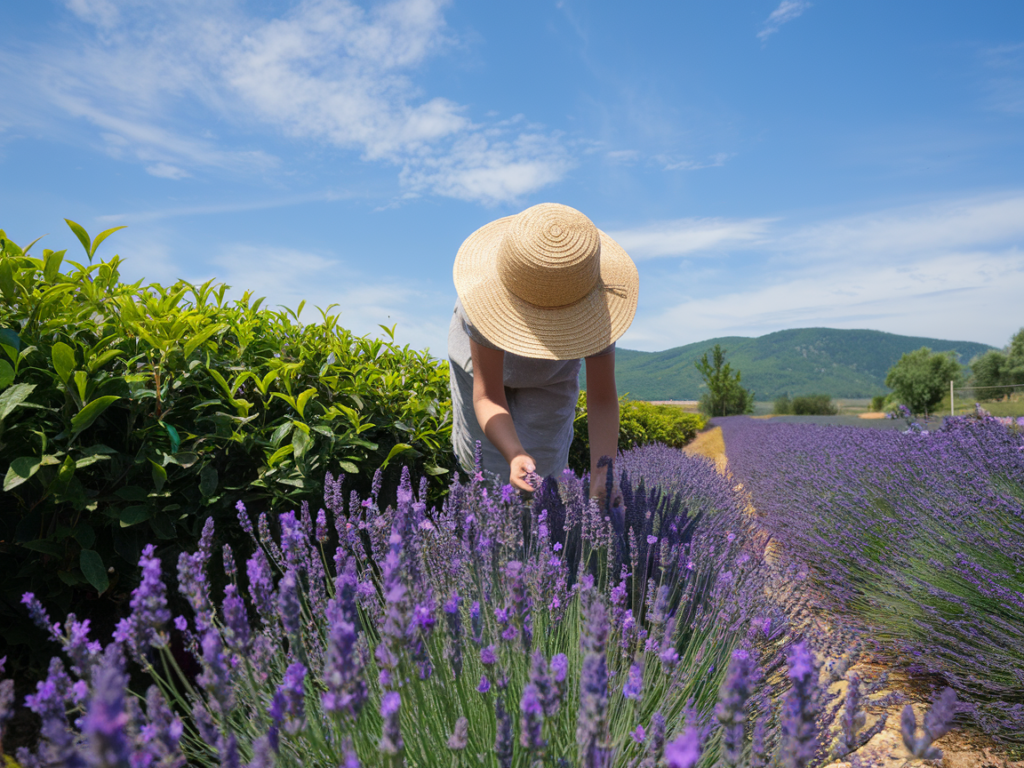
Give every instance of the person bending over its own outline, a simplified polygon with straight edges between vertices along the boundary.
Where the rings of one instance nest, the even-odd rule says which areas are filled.
[[[527,478],[531,472],[544,477],[560,474],[567,465],[578,393],[580,368],[585,359],[589,436],[591,452],[591,498],[606,500],[605,467],[597,467],[601,456],[616,456],[619,425],[619,406],[615,377],[615,341],[627,330],[635,315],[639,282],[636,267],[626,252],[579,211],[565,205],[546,203],[484,225],[465,240],[456,255],[453,273],[457,296],[449,331],[449,355],[453,413],[453,448],[464,470],[473,471],[476,442],[481,444],[483,469],[525,492],[534,490]],[[615,482],[613,505],[622,504]]]

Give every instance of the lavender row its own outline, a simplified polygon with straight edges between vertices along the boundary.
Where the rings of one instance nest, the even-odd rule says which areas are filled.
[[[1015,750],[1024,750],[1024,439],[1018,426],[983,417],[948,418],[942,428],[929,434],[781,424],[741,417],[722,422],[731,471],[750,495],[761,522],[787,556],[810,567],[810,577],[828,607],[840,615],[849,614],[871,626],[880,653],[913,674],[940,674],[968,704],[964,709],[982,728]]]

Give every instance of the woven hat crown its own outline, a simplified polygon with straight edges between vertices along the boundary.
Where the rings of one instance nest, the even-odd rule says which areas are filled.
[[[539,307],[560,307],[575,303],[592,291],[600,277],[601,238],[598,230],[588,217],[573,208],[561,204],[545,203],[529,208],[514,217],[502,240],[497,253],[496,266],[499,278],[507,290],[522,300]]]

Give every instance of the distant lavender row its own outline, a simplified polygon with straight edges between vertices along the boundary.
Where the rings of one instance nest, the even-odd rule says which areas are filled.
[[[494,489],[477,477],[453,485],[443,510],[429,510],[404,476],[395,508],[378,504],[378,484],[370,498],[342,498],[340,481],[327,481],[324,510],[252,518],[240,504],[238,522],[252,537],[256,553],[240,568],[228,547],[218,557],[210,521],[195,552],[181,555],[177,567],[179,588],[192,607],[192,616],[170,619],[159,553],[147,546],[141,564],[144,575],[112,643],[105,650],[89,636],[88,622],[73,617],[54,625],[31,594],[24,600],[31,613],[63,646],[71,669],[58,659],[28,704],[44,718],[44,737],[37,754],[19,753],[24,768],[42,764],[181,766],[185,758],[194,765],[317,766],[479,764],[492,766],[693,766],[696,762],[763,765],[776,741],[800,768],[829,747],[815,720],[824,712],[811,655],[802,644],[789,650],[794,691],[780,713],[768,705],[764,680],[779,663],[785,625],[766,603],[762,551],[749,536],[745,515],[710,463],[650,447],[629,455],[623,462],[638,483],[624,482],[629,509],[602,511],[586,497],[587,483],[568,472],[558,483],[548,480],[529,506],[510,488]],[[156,681],[142,707],[126,692],[125,657],[135,659]],[[179,674],[169,647],[172,632],[183,639],[202,671],[194,682]],[[210,570],[222,566],[230,580],[222,599],[212,595]],[[673,489],[655,484],[672,477]]]
[[[749,493],[764,525],[787,555],[810,566],[812,579],[834,610],[852,613],[872,626],[882,652],[914,673],[939,673],[957,690],[984,729],[1015,749],[1024,750],[1024,437],[1017,426],[982,417],[947,419],[941,430],[920,434],[783,424],[742,417],[721,421],[731,470]]]

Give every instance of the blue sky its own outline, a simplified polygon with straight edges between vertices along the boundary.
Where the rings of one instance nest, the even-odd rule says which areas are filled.
[[[640,310],[621,346],[654,351],[722,335],[754,336],[796,327],[862,328],[1004,345],[1024,321],[1024,3],[1014,0],[977,3],[930,1],[613,2],[572,0],[356,2],[352,0],[38,0],[0,4],[5,43],[0,58],[0,226],[22,245],[47,232],[39,247],[79,249],[61,218],[75,219],[92,232],[126,223],[99,251],[126,258],[125,277],[161,281],[219,279],[287,306],[339,304],[344,325],[363,334],[396,323],[398,339],[443,356],[452,303],[451,263],[462,240],[483,223],[549,200],[575,206],[627,248],[641,270]]]

